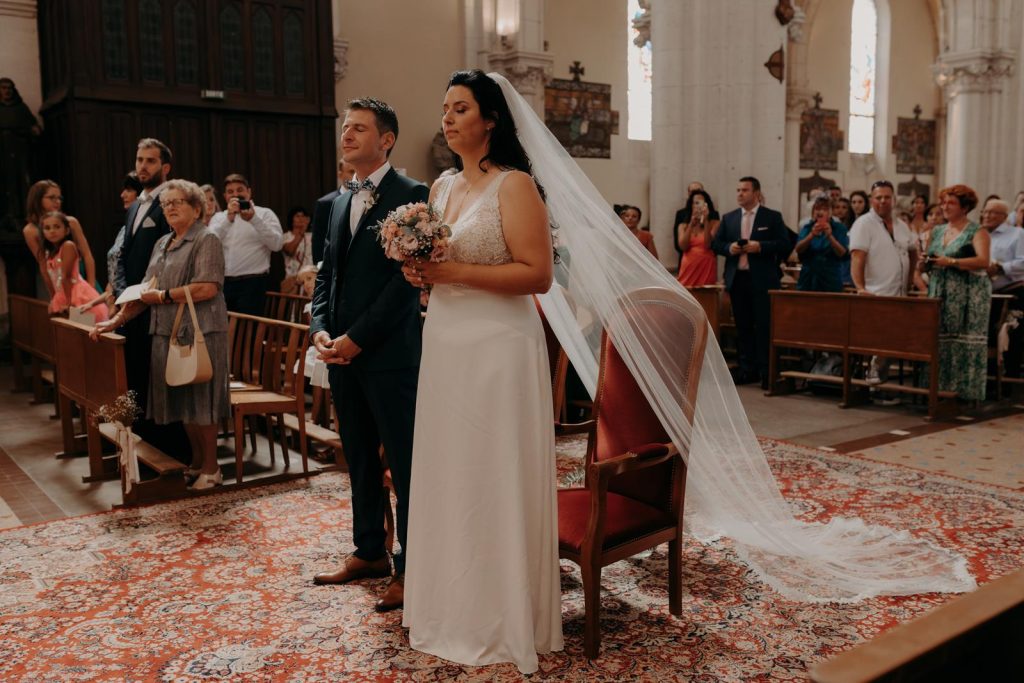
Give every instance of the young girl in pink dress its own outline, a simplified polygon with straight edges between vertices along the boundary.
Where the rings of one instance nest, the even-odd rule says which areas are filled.
[[[66,312],[70,306],[80,306],[94,301],[97,297],[97,291],[79,276],[79,251],[71,237],[70,223],[64,213],[53,211],[42,216],[41,225],[44,241],[43,245],[51,294],[49,309],[50,314]],[[85,311],[94,315],[97,323],[108,319],[108,310],[105,303],[100,302]]]

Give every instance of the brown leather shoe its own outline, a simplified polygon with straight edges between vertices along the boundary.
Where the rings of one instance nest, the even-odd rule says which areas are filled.
[[[393,576],[388,586],[375,605],[376,612],[386,612],[401,608],[403,607],[404,599],[404,574]]]
[[[374,561],[363,560],[351,554],[345,561],[341,568],[332,573],[323,573],[315,575],[313,581],[317,585],[329,585],[344,584],[356,580],[374,578],[381,578],[390,576],[390,565],[386,556]]]

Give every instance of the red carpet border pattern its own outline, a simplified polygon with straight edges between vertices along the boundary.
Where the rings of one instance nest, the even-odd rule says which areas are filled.
[[[131,510],[125,510],[0,531],[0,681],[170,681],[195,680],[282,681],[508,681],[522,678],[512,664],[475,668],[452,664],[409,649],[399,613],[375,614],[372,605],[385,580],[341,587],[315,587],[310,580],[314,572],[332,567],[351,546],[347,476],[326,473],[310,480]],[[757,581],[735,559],[727,541],[705,547],[691,540],[684,548],[684,613],[679,619],[668,614],[665,547],[607,568],[603,576],[603,656],[591,663],[582,654],[582,594],[578,569],[565,562],[562,567],[565,652],[543,656],[535,680],[624,681],[806,681],[807,667],[952,598],[946,594],[876,599],[853,605],[811,605],[783,600]],[[1024,494],[1013,490],[767,441],[763,442],[786,495],[805,520],[824,520],[839,513],[898,528],[914,522],[913,533],[964,553],[981,584],[1017,568],[1024,551]],[[576,478],[583,442],[561,441],[558,468],[562,482]]]

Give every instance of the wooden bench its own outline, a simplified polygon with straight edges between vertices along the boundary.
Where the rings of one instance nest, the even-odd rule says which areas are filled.
[[[47,301],[19,295],[11,294],[9,298],[12,344],[12,361],[14,372],[15,390],[25,390],[30,386],[34,396],[34,403],[41,403],[46,401],[46,385],[55,386],[54,335],[51,327]],[[31,377],[27,382],[24,376],[22,354],[26,354],[30,357]]]
[[[278,292],[266,292],[264,316],[271,319],[302,324],[309,322],[309,316],[303,313],[306,304],[311,302],[312,298],[304,295]]]
[[[939,329],[941,300],[932,298],[869,296],[852,294],[772,290],[771,295],[771,342],[769,358],[769,395],[778,395],[792,390],[792,380],[800,379],[832,383],[842,387],[842,408],[864,403],[865,397],[855,395],[854,388],[873,386],[879,390],[927,396],[929,419],[935,419],[940,414],[940,399],[952,399],[956,394],[938,389]],[[890,382],[873,385],[853,377],[852,356],[874,356],[929,363],[928,387],[920,387]],[[807,349],[835,353],[841,357],[842,376],[821,375],[792,370],[780,371],[779,354],[782,348]]]
[[[997,681],[1020,680],[1024,669],[1024,570],[1019,570],[954,600],[810,669],[810,678],[817,683],[863,683],[883,681]]]
[[[716,339],[720,341],[721,337],[720,322],[720,314],[722,307],[722,299],[723,285],[712,285],[694,286],[685,288],[694,296],[703,309]]]
[[[141,442],[136,449],[142,481],[132,484],[131,492],[127,492],[117,453],[104,454],[102,438],[116,444],[115,431],[113,424],[97,424],[97,410],[128,391],[124,354],[124,337],[113,333],[103,334],[94,342],[88,338],[91,327],[56,317],[52,322],[56,344],[62,350],[58,357],[58,388],[65,455],[81,452],[71,415],[72,402],[82,411],[90,473],[82,481],[89,482],[121,479],[124,505],[133,505],[180,497],[186,495],[185,465],[165,454],[150,444]]]

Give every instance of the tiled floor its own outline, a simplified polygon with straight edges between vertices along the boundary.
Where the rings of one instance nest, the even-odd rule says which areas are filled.
[[[1,447],[0,450],[0,495],[7,511],[23,524],[29,524],[63,518],[65,514],[51,499]],[[17,524],[5,524],[4,508],[0,508],[0,526],[17,526]]]

